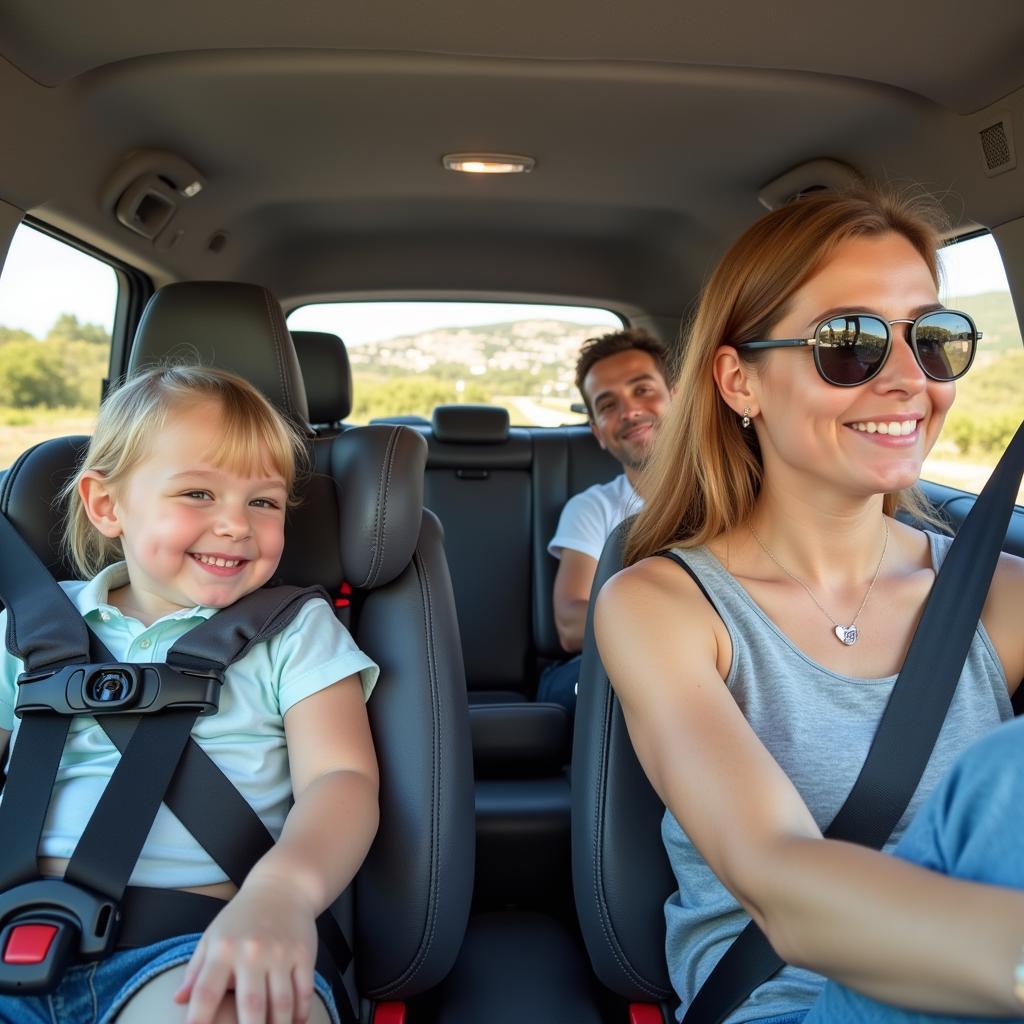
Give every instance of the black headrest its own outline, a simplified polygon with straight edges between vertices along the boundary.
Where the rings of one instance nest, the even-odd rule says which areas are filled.
[[[282,581],[303,585],[319,584],[333,592],[343,578],[357,589],[373,589],[389,583],[403,571],[412,558],[420,532],[423,508],[423,484],[427,447],[424,437],[402,426],[373,426],[352,429],[329,441],[332,475],[314,474],[306,481],[297,507],[289,511],[284,554],[277,577]],[[88,437],[61,437],[42,442],[21,456],[0,482],[0,508],[58,579],[73,579],[79,576],[60,546],[63,509],[57,499],[60,490],[76,471],[88,445]]]
[[[7,472],[0,487],[0,508],[58,581],[77,579],[80,574],[62,548],[62,530],[65,510],[58,499],[60,491],[76,472],[88,448],[88,436],[68,436],[47,440],[23,453]]]
[[[509,415],[507,409],[496,406],[467,404],[463,405],[440,405],[434,409],[432,419],[433,434],[437,440],[448,443],[497,444],[507,442],[509,427]]]
[[[332,476],[340,485],[340,539],[342,559],[347,580],[354,588],[371,589],[384,585],[399,575],[410,562],[419,536],[423,511],[423,493],[427,446],[423,437],[408,427],[379,425],[353,428],[333,439],[330,455]]]
[[[144,311],[129,357],[128,375],[142,367],[183,358],[237,373],[249,381],[293,421],[307,426],[309,419],[304,383],[295,350],[278,301],[267,289],[249,283],[191,281],[165,285],[152,296]]]
[[[346,348],[341,338],[334,334],[312,331],[291,331],[304,382],[310,422],[314,424],[334,424],[342,421],[350,415],[352,403],[352,374]]]

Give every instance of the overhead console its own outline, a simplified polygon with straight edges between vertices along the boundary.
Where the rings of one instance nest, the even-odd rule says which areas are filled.
[[[172,153],[160,150],[139,150],[130,154],[103,186],[101,201],[104,209],[109,211],[123,227],[151,241],[157,248],[167,250],[177,244],[187,231],[187,225],[179,215],[179,211],[201,194],[205,186],[205,179],[193,165]]]

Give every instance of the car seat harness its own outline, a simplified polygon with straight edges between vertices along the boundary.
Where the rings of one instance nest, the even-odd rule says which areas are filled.
[[[0,568],[0,596],[8,612],[7,648],[24,663],[15,710],[22,723],[11,753],[0,815],[0,993],[23,994],[51,992],[71,964],[104,958],[117,948],[146,945],[171,936],[203,931],[224,904],[218,899],[178,890],[127,886],[161,802],[164,802],[237,887],[275,840],[255,811],[190,735],[197,717],[216,713],[226,668],[255,645],[285,629],[308,600],[328,597],[320,587],[279,586],[260,589],[199,624],[175,642],[162,663],[133,664],[115,660],[7,517],[0,514],[0,540],[5,556]],[[63,879],[39,878],[38,847],[60,761],[73,717],[93,716],[121,756],[68,863]],[[316,921],[321,944],[316,967],[331,981],[343,1018],[356,1019],[340,979],[352,956],[335,918],[329,910]]]

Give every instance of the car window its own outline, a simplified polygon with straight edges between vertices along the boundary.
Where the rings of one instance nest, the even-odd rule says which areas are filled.
[[[923,478],[978,493],[1024,417],[1024,345],[999,251],[993,236],[987,232],[948,245],[939,252],[943,283],[941,299],[947,307],[963,310],[972,317],[983,336],[972,368],[957,384],[957,398],[939,438],[923,469]],[[1017,501],[1024,504],[1024,487]]]
[[[0,275],[0,468],[8,466],[25,449],[52,436],[91,432],[110,358],[111,331],[118,300],[118,278],[112,266],[24,223],[17,228]]]
[[[288,316],[289,329],[326,331],[341,336],[348,350],[353,374],[353,406],[350,422],[362,424],[380,416],[419,415],[429,418],[435,405],[454,403],[487,403],[507,407],[512,425],[551,426],[585,421],[585,417],[570,408],[579,398],[574,385],[574,367],[580,347],[587,338],[623,328],[623,318],[607,310],[587,307],[470,302],[346,302],[310,304],[297,309]]]

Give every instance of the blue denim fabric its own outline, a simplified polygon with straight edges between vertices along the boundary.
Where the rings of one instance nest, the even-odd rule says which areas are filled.
[[[70,969],[55,992],[42,996],[0,996],[0,1024],[111,1024],[128,1001],[147,983],[166,970],[188,962],[200,938],[199,933],[169,939],[148,946],[119,951],[100,963],[83,964]],[[315,990],[326,1004],[332,1024],[341,1024],[329,985],[318,973],[315,977]]]
[[[1024,829],[1021,825],[1021,809],[1024,805],[1024,718],[1003,725],[968,749],[921,809],[894,852],[899,857],[954,877],[1019,889],[1024,888]],[[953,1016],[905,1010],[878,1002],[830,981],[806,1018],[805,1024],[960,1024],[996,1018]],[[1024,1009],[1016,1019],[1024,1021]]]
[[[556,703],[565,707],[572,717],[576,704],[576,688],[580,672],[581,656],[577,655],[565,661],[552,663],[542,671],[538,684],[537,701]]]
[[[774,1016],[769,1018],[763,1018],[756,1021],[750,1022],[750,1024],[802,1024],[806,1017],[807,1011],[799,1011],[797,1012]]]

